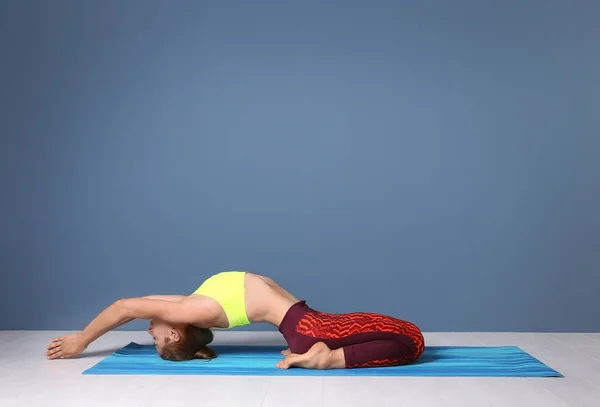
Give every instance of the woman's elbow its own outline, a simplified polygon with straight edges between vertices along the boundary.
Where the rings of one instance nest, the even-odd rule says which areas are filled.
[[[130,305],[131,299],[127,298],[121,298],[113,303],[111,306],[115,312],[119,314],[121,316],[129,318],[135,318],[134,314],[133,316],[134,311]]]

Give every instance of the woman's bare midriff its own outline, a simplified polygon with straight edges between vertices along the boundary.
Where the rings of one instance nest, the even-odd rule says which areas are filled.
[[[271,279],[267,277],[247,272],[245,276],[245,302],[248,319],[253,323],[262,322],[266,322],[278,327],[289,309],[298,299],[285,290]],[[197,326],[217,328],[227,328],[229,325],[226,314],[220,304],[213,299],[202,295],[192,294],[188,298],[193,301],[197,301],[202,302],[202,307],[210,317]]]
[[[251,322],[266,322],[278,327],[289,309],[294,304],[299,301],[298,299],[276,283],[271,279],[267,277],[251,273],[246,273],[245,280],[246,308],[248,317]]]

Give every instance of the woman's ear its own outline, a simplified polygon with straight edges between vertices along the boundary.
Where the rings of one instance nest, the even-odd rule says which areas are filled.
[[[171,328],[169,332],[168,340],[169,339],[171,340],[169,341],[178,342],[181,338],[181,334],[176,330],[172,328]]]
[[[206,359],[208,360],[212,359],[216,357],[216,353],[211,349],[205,346],[203,346],[195,353],[194,358],[202,359]]]

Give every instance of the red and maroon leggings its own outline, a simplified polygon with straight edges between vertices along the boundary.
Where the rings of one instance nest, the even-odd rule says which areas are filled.
[[[312,345],[318,342],[324,342],[331,349],[343,348],[347,368],[395,366],[414,362],[420,357],[424,349],[424,341],[421,331],[412,323],[384,315],[371,313],[328,314],[314,310],[307,306],[304,300],[293,305],[286,314],[279,328],[287,342],[292,353],[301,354],[309,350]]]

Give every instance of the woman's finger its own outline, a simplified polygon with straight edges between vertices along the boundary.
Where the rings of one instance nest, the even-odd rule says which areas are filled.
[[[49,359],[55,359],[60,358],[62,353],[61,352],[57,352],[48,356]]]
[[[62,337],[56,337],[58,338],[54,338],[53,337],[52,342],[62,342]]]
[[[54,349],[55,348],[61,345],[62,344],[54,342],[50,344],[47,347],[48,350]]]

